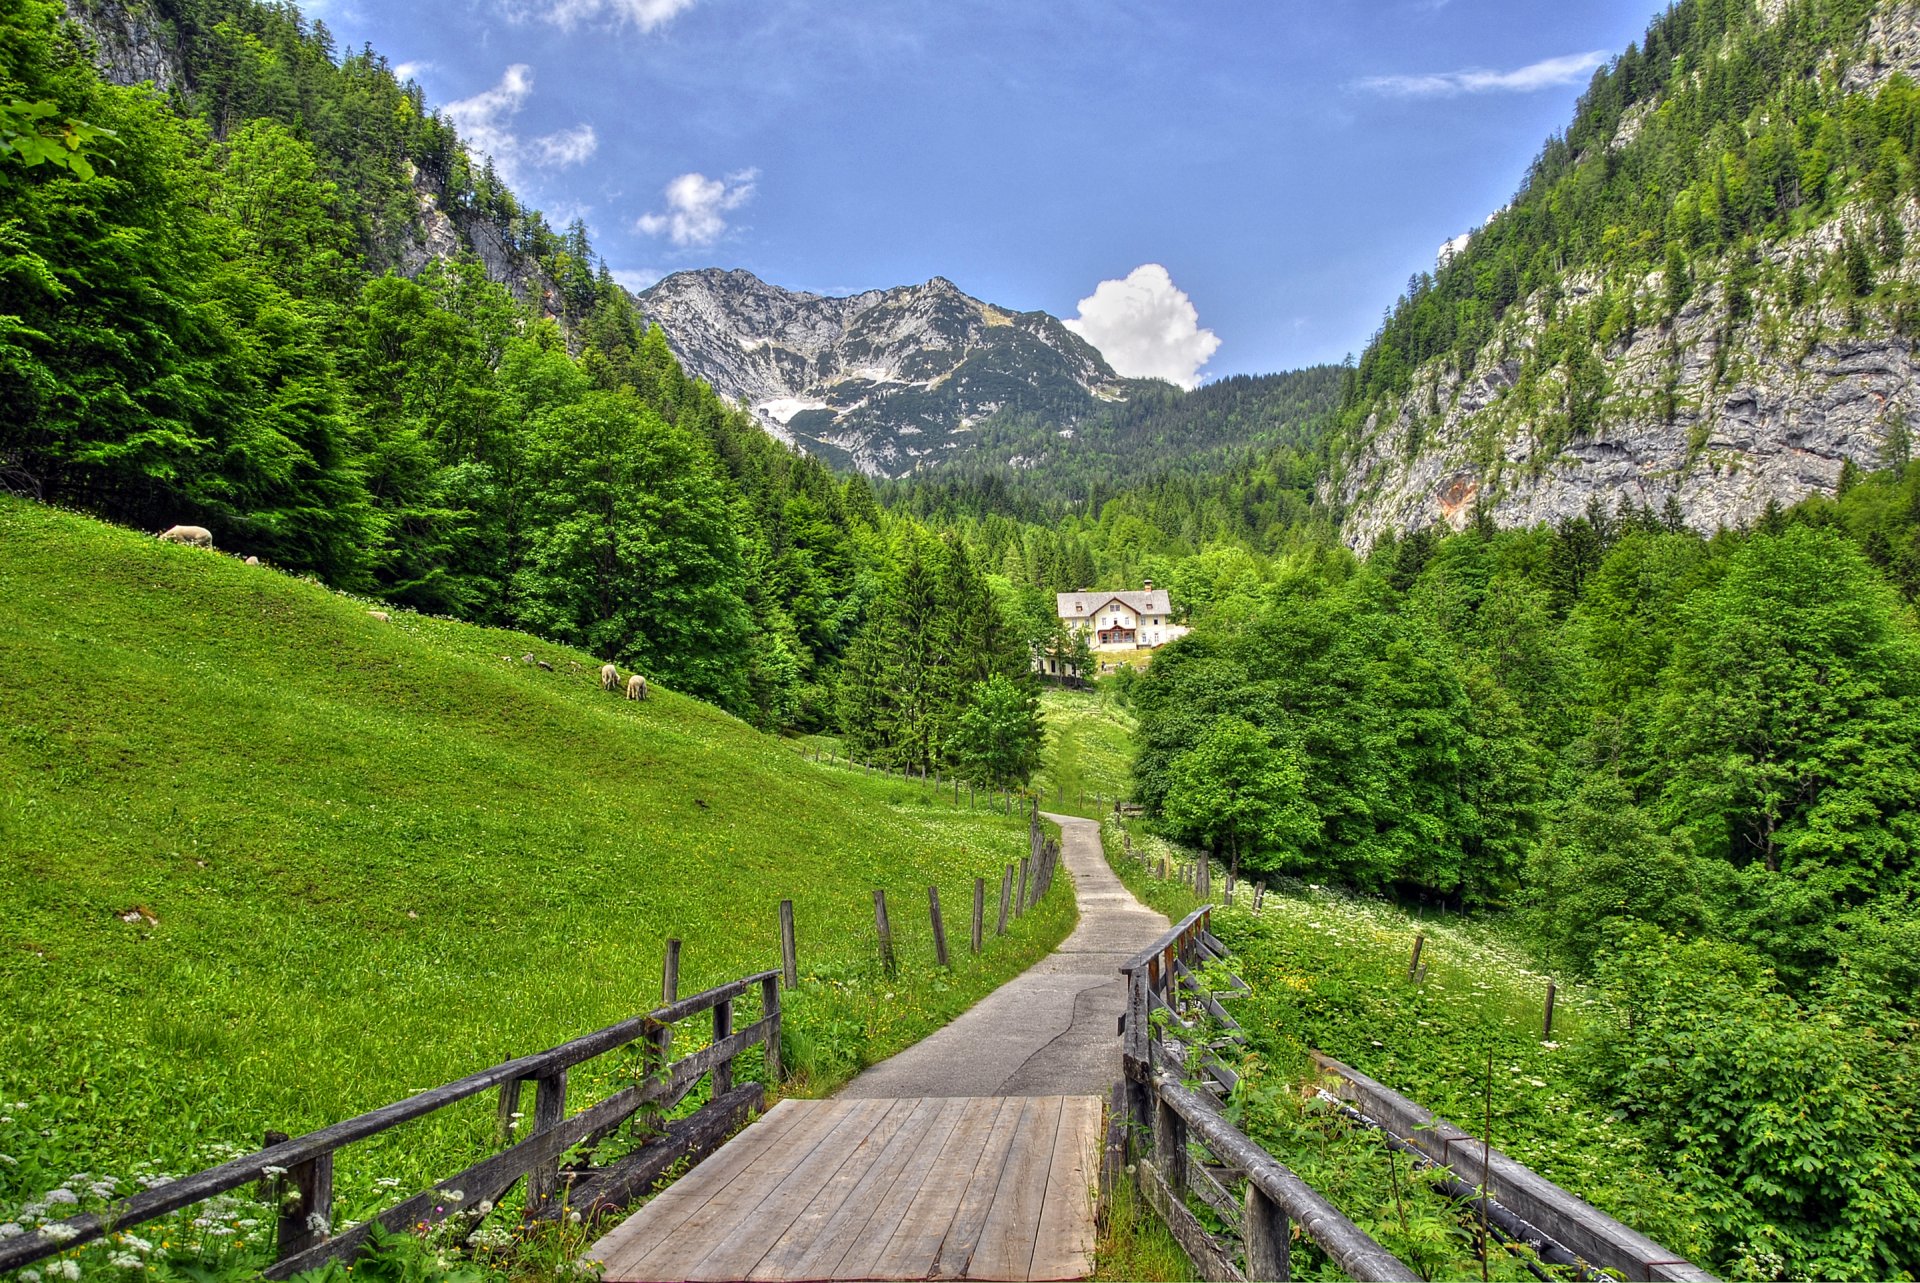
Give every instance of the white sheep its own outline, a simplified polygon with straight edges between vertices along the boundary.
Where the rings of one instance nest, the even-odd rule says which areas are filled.
[[[635,672],[626,683],[626,699],[631,700],[645,700],[648,696],[647,680],[641,675]]]
[[[617,690],[620,684],[619,671],[616,665],[607,662],[600,671],[601,682],[603,690],[611,692]]]
[[[367,612],[372,619],[379,622],[389,622],[390,616],[388,612],[370,608]]]
[[[213,547],[212,533],[206,528],[197,526],[175,525],[158,535],[159,540],[208,549]]]

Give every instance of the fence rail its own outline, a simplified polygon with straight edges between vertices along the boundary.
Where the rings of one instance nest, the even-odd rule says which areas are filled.
[[[271,1182],[280,1194],[276,1259],[266,1276],[277,1279],[354,1255],[370,1234],[373,1221],[333,1234],[333,1156],[342,1148],[499,1087],[500,1136],[509,1138],[525,1083],[535,1085],[532,1134],[375,1217],[388,1231],[465,1214],[478,1226],[480,1205],[496,1203],[526,1178],[525,1217],[534,1219],[555,1215],[560,1208],[626,1202],[683,1157],[708,1153],[764,1103],[761,1084],[733,1085],[734,1059],[756,1043],[764,1044],[768,1080],[778,1081],[781,1014],[778,971],[762,971],[531,1055],[518,1058],[296,1138],[274,1137],[259,1151],[128,1197],[103,1213],[87,1213],[0,1244],[0,1271],[12,1270],[256,1182]],[[710,1075],[711,1099],[689,1118],[661,1126],[660,1135],[611,1165],[560,1171],[560,1159],[575,1146],[593,1147],[645,1107],[664,1114]],[[567,1117],[566,1084],[570,1068],[638,1042],[645,1048],[645,1071],[637,1083]],[[673,1026],[708,1012],[714,1021],[713,1043],[677,1060],[670,1059]],[[738,1031],[732,1029],[734,1002],[757,987],[761,995],[761,1017]]]
[[[1120,1124],[1131,1124],[1135,1175],[1146,1198],[1185,1249],[1201,1277],[1208,1280],[1288,1279],[1291,1221],[1352,1278],[1412,1281],[1420,1277],[1222,1116],[1218,1104],[1237,1079],[1215,1052],[1219,1044],[1239,1038],[1237,1024],[1195,978],[1196,969],[1227,954],[1209,929],[1212,906],[1202,906],[1121,967],[1129,989],[1124,1024]],[[1238,1227],[1233,1236],[1211,1232],[1186,1203],[1190,1193],[1211,1205],[1223,1223]],[[1186,1039],[1162,1037],[1155,1025],[1179,1031]],[[1195,1161],[1193,1147],[1205,1149],[1213,1162]],[[1182,1070],[1205,1085],[1197,1091],[1183,1080]]]
[[[1539,1236],[1543,1259],[1570,1261],[1613,1272],[1628,1280],[1715,1283],[1715,1276],[1594,1207],[1477,1138],[1375,1080],[1317,1051],[1312,1060],[1327,1078],[1332,1096],[1352,1106],[1366,1124],[1377,1127],[1425,1160],[1452,1173],[1453,1179],[1473,1200],[1483,1198],[1517,1218],[1517,1237]]]

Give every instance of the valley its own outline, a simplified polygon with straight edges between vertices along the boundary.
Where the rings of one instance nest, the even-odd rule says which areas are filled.
[[[569,125],[518,60],[475,96],[430,95],[434,58],[398,63],[291,6],[247,0],[20,0],[0,15],[0,1105],[0,1254],[52,1241],[18,1283],[252,1279],[286,1243],[389,1210],[505,1144],[547,1144],[495,1221],[402,1224],[354,1269],[424,1283],[587,1276],[586,1250],[628,1211],[519,1219],[557,1185],[595,1189],[596,1109],[625,1100],[618,1163],[746,1082],[795,1101],[859,1097],[881,1061],[974,1094],[905,1186],[860,1199],[899,1168],[835,1168],[831,1120],[931,1117],[830,1104],[768,1115],[813,1148],[754,1170],[755,1138],[714,1170],[777,1203],[778,1235],[687,1247],[720,1278],[805,1260],[808,1227],[835,1217],[836,1264],[898,1252],[959,1278],[991,1222],[1004,1273],[1025,1278],[1050,1232],[1083,1274],[1174,1277],[1336,1276],[1325,1220],[1276,1241],[1245,1163],[1188,1166],[1181,1100],[1295,1173],[1356,1232],[1418,1277],[1576,1277],[1492,1240],[1478,1200],[1334,1106],[1317,1052],[1408,1095],[1671,1251],[1687,1279],[1906,1278],[1920,1272],[1920,801],[1920,368],[1920,8],[1901,0],[1678,0],[1622,47],[1492,73],[1364,74],[1331,86],[1358,132],[1581,80],[1506,204],[1410,280],[1347,362],[1211,376],[1218,336],[1157,262],[1093,288],[1076,319],[977,297],[954,281],[998,280],[965,237],[904,252],[872,228],[857,275],[814,273],[769,194],[819,202],[832,183],[708,158],[655,193],[595,150],[770,128],[765,84],[728,63],[696,113],[678,60],[718,38],[708,7],[581,4],[439,18],[579,59],[645,52],[646,109]],[[358,1146],[337,1172],[260,1170],[207,1205],[66,1250],[60,1222],[290,1134],[326,1126],[746,975],[782,1005],[747,1048],[717,998],[683,1034],[650,1025],[517,1110],[521,1080]],[[1129,892],[1175,925],[1212,903],[1214,940],[1151,951],[1164,1015],[1115,966],[1145,938],[1086,945],[1120,895],[1084,821]],[[1018,1257],[991,1156],[1022,1153],[1012,1186],[1080,1182]],[[1191,1020],[1196,1049],[1110,1086],[1082,1073]],[[897,158],[901,200],[940,184],[920,153]],[[926,48],[919,36],[846,53],[867,70]],[[1005,1063],[951,1049],[992,1016]],[[776,281],[873,279],[921,283],[819,294]],[[1056,1146],[1016,1135],[1026,1117],[1079,1120]],[[654,1108],[675,1036],[690,1092]],[[796,100],[784,146],[827,164]],[[1143,585],[1157,604],[1080,616]],[[526,193],[573,193],[555,227]],[[1295,299],[1246,273],[1276,315]]]

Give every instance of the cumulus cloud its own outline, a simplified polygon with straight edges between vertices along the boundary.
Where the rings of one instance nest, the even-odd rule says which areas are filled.
[[[637,222],[638,229],[650,235],[665,236],[676,246],[684,248],[710,246],[728,230],[726,214],[741,207],[753,196],[758,170],[746,169],[715,179],[696,172],[679,175],[664,188],[666,210],[642,215]]]
[[[432,69],[435,64],[422,60],[410,60],[394,65],[391,70],[395,79],[401,83],[417,80],[419,76]]]
[[[1423,74],[1370,76],[1353,82],[1358,89],[1399,97],[1443,97],[1496,92],[1525,92],[1578,82],[1606,61],[1605,52],[1592,51],[1545,59],[1510,71],[1475,69]]]
[[[1122,377],[1162,378],[1188,390],[1199,385],[1199,370],[1220,346],[1218,335],[1199,326],[1197,311],[1188,295],[1175,286],[1165,268],[1158,264],[1144,264],[1122,279],[1101,281],[1091,295],[1079,301],[1079,315],[1063,323],[1097,349]]]
[[[644,268],[640,269],[615,269],[611,271],[612,278],[620,285],[634,294],[640,293],[659,281],[665,274],[653,269]]]
[[[650,32],[691,7],[697,0],[508,0],[509,10],[518,16],[531,14],[569,30],[586,23],[607,22],[617,25],[632,25],[644,32]]]
[[[509,183],[516,182],[527,165],[543,168],[562,168],[583,163],[597,150],[597,136],[592,126],[584,123],[534,139],[523,139],[512,129],[512,122],[533,93],[533,71],[526,63],[508,66],[499,84],[469,98],[450,103],[443,111],[471,149],[492,158],[496,168]]]

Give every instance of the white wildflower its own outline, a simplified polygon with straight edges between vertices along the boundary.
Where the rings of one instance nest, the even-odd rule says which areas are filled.
[[[116,1190],[116,1183],[111,1179],[104,1179],[91,1185],[88,1190],[95,1198],[105,1200],[114,1197]]]
[[[73,1227],[63,1223],[56,1223],[43,1224],[39,1229],[40,1236],[54,1242],[67,1242],[78,1236],[78,1231]]]
[[[580,1212],[576,1211],[569,1212],[569,1220],[571,1224],[580,1224],[582,1219]]]
[[[133,1251],[144,1253],[151,1251],[153,1246],[150,1241],[139,1236],[131,1234],[123,1234],[121,1238],[122,1245]]]
[[[396,1178],[379,1178],[374,1182],[377,1187],[383,1189],[390,1189],[398,1187],[401,1182]]]
[[[68,1189],[62,1187],[50,1191],[45,1197],[46,1203],[50,1205],[77,1205],[79,1201],[78,1196]]]
[[[494,1205],[492,1201],[488,1200],[482,1200],[473,1210],[476,1215],[480,1217],[484,1217],[490,1214],[494,1209]]]
[[[223,1225],[213,1224],[206,1227],[206,1233],[215,1237],[225,1237],[232,1236],[235,1232],[233,1228]]]
[[[40,1271],[31,1269],[21,1270],[17,1277],[20,1283],[42,1283],[42,1275]]]
[[[127,1252],[119,1252],[109,1257],[108,1264],[113,1267],[124,1270],[137,1270],[142,1268],[143,1263],[138,1256]]]
[[[77,1283],[81,1276],[81,1267],[77,1261],[68,1259],[52,1262],[47,1269],[47,1273],[51,1278],[67,1280],[71,1283]]]
[[[329,1217],[319,1212],[312,1212],[306,1219],[306,1224],[308,1231],[315,1234],[324,1235],[329,1231],[330,1226]]]
[[[448,1203],[457,1203],[463,1201],[465,1197],[464,1191],[457,1189],[444,1191],[443,1196]]]
[[[21,1237],[26,1232],[20,1224],[13,1222],[0,1223],[0,1239],[9,1239]]]
[[[267,1165],[262,1168],[262,1176],[268,1178],[277,1178],[286,1176],[288,1171],[286,1167],[278,1165]]]

